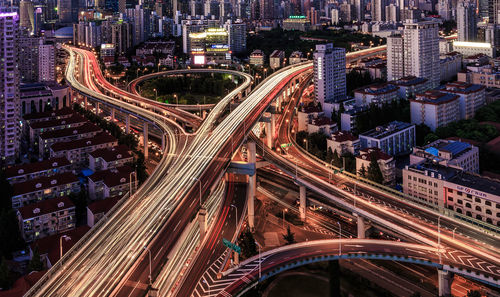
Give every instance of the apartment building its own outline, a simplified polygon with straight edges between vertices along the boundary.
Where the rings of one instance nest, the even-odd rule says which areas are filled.
[[[396,171],[395,164],[395,159],[391,156],[385,153],[377,148],[366,148],[360,150],[358,156],[356,156],[356,171],[357,175],[360,175],[360,170],[361,172],[363,167],[366,172],[373,158],[376,158],[376,160],[382,173],[384,180],[384,184],[389,185],[394,185],[396,176],[395,171]]]
[[[393,156],[410,152],[415,145],[415,125],[403,122],[393,121],[383,126],[379,126],[374,129],[359,134],[360,144],[362,149],[376,147],[385,153]]]
[[[96,172],[88,177],[88,190],[90,199],[94,200],[98,200],[110,197],[119,196],[123,195],[130,190],[130,178],[132,178],[133,188],[137,187],[137,180],[134,175],[134,170],[128,166],[123,166],[121,167],[113,168]]]
[[[45,132],[63,129],[72,128],[78,127],[83,125],[89,121],[85,118],[77,114],[73,114],[67,118],[62,118],[53,120],[43,121],[38,121],[30,124],[29,135],[29,139],[30,143],[34,143],[35,147],[38,147],[38,142],[40,134]]]
[[[16,209],[32,203],[44,200],[68,195],[72,193],[78,193],[80,190],[80,184],[78,179],[73,173],[61,173],[50,176],[45,176],[14,184],[13,186],[12,207]]]
[[[474,116],[476,111],[484,105],[485,105],[485,93],[486,87],[482,85],[465,83],[466,82],[455,81],[457,82],[448,83],[438,88],[440,91],[458,96],[460,112],[460,119],[472,119]]]
[[[46,177],[54,175],[67,172],[71,172],[72,168],[71,163],[64,157],[59,158],[53,158],[49,159],[39,162],[23,164],[9,167],[5,171],[6,179],[12,184],[24,182],[42,177]]]
[[[86,123],[78,127],[55,130],[44,132],[39,135],[38,147],[39,151],[39,156],[44,156],[49,155],[51,145],[55,143],[67,142],[69,141],[93,137],[102,132],[102,128],[101,128],[90,122],[86,122]]]
[[[92,171],[105,170],[112,168],[120,167],[133,162],[133,157],[130,152],[129,148],[125,145],[120,145],[112,147],[109,148],[99,149],[89,153],[89,167]]]
[[[67,196],[64,196],[38,202],[22,207],[17,210],[17,215],[20,225],[22,236],[26,242],[30,242],[48,236],[69,230],[74,228],[76,223],[75,206]]]
[[[359,138],[346,131],[338,131],[333,133],[330,138],[327,138],[327,148],[332,150],[332,152],[338,151],[336,152],[340,155],[338,156],[343,155],[347,153],[350,153],[354,155],[358,154],[359,150],[360,143]]]
[[[380,84],[374,84],[354,90],[354,97],[356,101],[356,106],[365,106],[373,104],[380,106],[385,103],[389,103],[399,99],[398,91],[399,87],[393,84],[382,83]]]
[[[456,95],[435,90],[431,90],[423,93],[417,94],[415,99],[410,99],[410,103],[411,123],[416,125],[423,124],[427,125],[433,132],[439,127],[444,126],[460,119],[460,112],[459,97]]]
[[[426,92],[430,87],[429,81],[427,78],[423,78],[412,76],[407,76],[387,83],[399,87],[397,94],[399,98],[404,99],[414,98],[416,94]]]
[[[84,138],[67,142],[55,143],[50,148],[50,157],[65,157],[72,162],[75,166],[83,166],[88,164],[88,153],[92,152],[98,149],[113,147],[118,145],[117,139],[106,132],[102,132],[91,138]]]

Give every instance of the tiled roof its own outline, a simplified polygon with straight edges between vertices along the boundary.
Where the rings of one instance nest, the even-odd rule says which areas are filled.
[[[56,117],[72,115],[74,112],[71,108],[67,107],[63,107],[63,108],[58,110],[50,111],[35,113],[28,114],[23,116],[24,120],[34,120],[47,118],[51,117],[56,118]]]
[[[132,157],[132,156],[129,149],[126,145],[118,145],[120,146],[115,146],[111,148],[106,148],[95,150],[94,152],[90,153],[91,156],[95,158],[101,158],[107,162],[109,162]]]
[[[94,215],[100,213],[106,213],[123,197],[121,196],[116,196],[114,197],[108,198],[101,200],[96,201],[88,205],[87,207]]]
[[[356,156],[356,158],[362,159],[364,160],[371,161],[371,156],[375,156],[377,160],[389,160],[393,158],[393,157],[385,153],[379,149],[377,148],[366,148],[360,150],[360,155]]]
[[[39,162],[18,165],[7,168],[5,171],[7,178],[21,175],[30,174],[47,170],[61,167],[66,166],[71,164],[64,156],[59,158],[53,158]]]
[[[88,122],[87,121],[87,119],[82,116],[78,114],[73,114],[71,117],[67,118],[44,121],[42,121],[33,123],[30,125],[32,129],[38,129],[47,128],[65,125]]]
[[[13,195],[16,196],[36,191],[66,184],[78,182],[78,178],[74,174],[70,173],[64,173],[46,177],[42,177],[19,183],[13,185]]]
[[[18,209],[23,219],[26,220],[31,218],[40,216],[58,211],[58,210],[67,209],[75,206],[71,200],[66,196],[62,196],[64,197],[59,197],[45,200],[25,206]]]
[[[56,143],[51,146],[51,150],[55,152],[70,150],[91,146],[108,143],[117,142],[116,138],[105,132],[102,132],[93,137],[80,139],[72,141]]]
[[[99,132],[103,129],[94,124],[90,122],[88,122],[80,126],[72,128],[68,128],[56,130],[48,131],[40,134],[40,138],[45,139],[68,137],[72,135],[77,135],[86,133]]]
[[[358,140],[358,138],[346,131],[338,131],[334,133],[333,133],[331,137],[333,141],[337,142],[352,141]]]

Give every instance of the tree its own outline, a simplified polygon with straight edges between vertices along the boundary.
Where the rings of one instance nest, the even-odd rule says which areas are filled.
[[[468,292],[467,290],[467,295],[465,296],[470,297],[481,297],[482,295],[480,291],[476,290],[469,290]]]
[[[3,242],[0,246],[0,256],[10,259],[12,256],[12,252],[16,251],[24,247],[24,242],[22,238],[20,233],[19,226],[15,211],[11,209],[3,209],[0,213],[0,242]]]
[[[283,234],[283,239],[287,242],[284,244],[288,245],[292,244],[296,242],[294,237],[294,233],[292,232],[291,231],[290,226],[287,226],[287,233],[285,234]]]
[[[367,171],[363,163],[359,171],[358,170],[358,174],[362,177],[366,177]]]
[[[334,161],[331,163],[335,166],[340,168],[342,165],[342,161],[336,149],[335,149],[333,153],[332,160]]]
[[[10,272],[5,259],[3,256],[0,263],[0,289],[6,289],[10,288],[11,284],[11,277]]]
[[[256,245],[254,237],[251,231],[247,228],[240,236],[238,240],[238,243],[241,248],[242,253],[243,257],[248,258],[249,258],[257,254],[257,245]]]
[[[33,255],[31,259],[28,264],[28,271],[39,271],[43,270],[43,264],[37,247],[36,246],[33,252]]]
[[[2,199],[0,199],[0,209],[10,209],[12,208],[11,203],[12,191],[12,187],[8,181],[6,179],[4,171],[2,171],[4,170],[0,171],[0,190],[2,194]]]
[[[370,156],[370,163],[367,169],[367,178],[377,183],[378,183],[382,184],[384,180],[380,167],[378,163],[376,153],[372,152]]]
[[[423,139],[423,143],[421,144],[425,145],[433,142],[439,139],[439,138],[436,134],[432,133],[427,134]]]
[[[327,151],[326,158],[325,157],[326,162],[330,163],[333,157],[333,153],[331,147],[329,147]]]
[[[75,206],[76,218],[76,219],[78,223],[82,223],[86,221],[86,208],[88,204],[87,199],[87,194],[84,188],[82,186],[79,193],[72,193],[68,196]]]

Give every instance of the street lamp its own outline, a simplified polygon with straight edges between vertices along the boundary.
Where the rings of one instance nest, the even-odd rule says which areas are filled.
[[[282,223],[283,229],[285,229],[284,224],[285,226],[285,212],[288,212],[288,209],[286,208],[284,209],[283,210],[283,219]]]
[[[455,227],[452,232],[453,239],[455,239],[455,232],[457,228],[458,227]]]
[[[308,143],[307,138],[304,138],[303,141],[305,143],[306,147],[306,151],[308,151]]]
[[[341,243],[340,241],[342,237],[341,229],[341,225],[339,221],[337,221],[337,223],[339,227],[339,257],[341,254]]]
[[[157,90],[158,89],[154,88],[155,96],[155,100],[157,100],[158,95],[157,94]]]
[[[147,252],[148,250],[149,256],[149,284],[151,287],[152,283],[152,279],[151,264],[151,250],[146,246],[144,246],[144,248]]]
[[[230,207],[235,209],[235,232],[237,231],[238,223],[238,211],[236,206],[232,204],[231,203]]]
[[[259,249],[259,280],[261,277],[261,246],[256,240],[255,242]]]
[[[135,171],[132,171],[129,176],[129,193],[130,191],[129,197],[133,194],[132,187],[132,175],[134,175],[136,182],[134,183],[137,183],[137,176]],[[135,189],[135,186],[134,187]]]
[[[202,187],[201,180],[198,178],[194,178],[193,176],[193,180],[197,180],[195,181],[199,182],[199,195],[200,207],[202,207]]]
[[[176,104],[178,107],[178,99],[177,94],[174,94],[174,98],[176,99]]]
[[[63,256],[63,252],[62,239],[66,239],[64,240],[67,241],[71,240],[71,237],[70,237],[66,235],[62,235],[60,238],[60,260]]]

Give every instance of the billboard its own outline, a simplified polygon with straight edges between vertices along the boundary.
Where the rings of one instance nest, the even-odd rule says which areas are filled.
[[[193,63],[196,65],[204,65],[206,63],[205,58],[205,56],[203,55],[194,55],[193,58]]]

